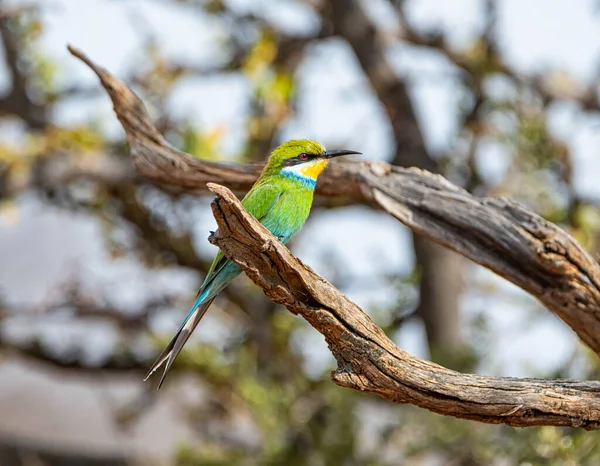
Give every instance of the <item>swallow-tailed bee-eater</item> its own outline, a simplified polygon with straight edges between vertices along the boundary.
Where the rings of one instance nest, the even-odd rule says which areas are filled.
[[[320,143],[310,140],[291,140],[277,147],[271,154],[259,178],[242,201],[242,206],[284,244],[301,229],[309,214],[317,179],[330,160],[335,157],[350,154],[360,154],[360,152],[348,150],[326,150]],[[175,359],[215,298],[242,270],[239,265],[225,258],[223,253],[219,250],[209,270],[190,311],[173,338],[158,357],[144,380],[148,379],[162,364],[166,362],[165,368],[158,385],[159,389]]]

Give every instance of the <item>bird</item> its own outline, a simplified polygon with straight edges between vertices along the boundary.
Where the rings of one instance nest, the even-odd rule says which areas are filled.
[[[339,156],[362,153],[350,150],[326,150],[324,146],[314,140],[304,139],[286,141],[272,151],[260,176],[241,202],[243,207],[285,245],[301,228],[307,219],[312,205],[314,192],[318,178],[331,159]],[[160,389],[176,358],[215,298],[242,270],[239,265],[225,257],[219,249],[200,288],[194,303],[175,335],[160,354],[144,379],[144,382],[165,363],[165,367],[157,387]]]

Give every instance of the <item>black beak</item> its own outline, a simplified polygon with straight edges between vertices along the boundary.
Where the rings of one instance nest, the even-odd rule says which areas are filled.
[[[321,155],[322,158],[329,159],[336,157],[353,154],[363,154],[360,152],[349,150],[330,150],[325,152]]]

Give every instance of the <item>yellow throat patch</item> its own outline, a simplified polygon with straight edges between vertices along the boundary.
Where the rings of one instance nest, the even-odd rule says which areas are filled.
[[[328,160],[322,159],[313,163],[307,164],[302,168],[300,172],[303,176],[316,180],[320,174],[328,164]]]

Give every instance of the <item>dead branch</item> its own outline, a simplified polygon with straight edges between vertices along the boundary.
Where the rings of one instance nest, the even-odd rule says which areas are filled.
[[[439,176],[417,169],[405,169],[374,162],[332,163],[318,182],[317,193],[326,196],[343,196],[358,202],[366,202],[389,213],[414,231],[435,241],[492,270],[533,295],[570,326],[596,353],[600,354],[600,267],[592,257],[565,231],[515,203],[503,199],[477,198]],[[205,190],[208,182],[224,184],[235,190],[248,190],[259,175],[261,166],[217,163],[202,160],[176,150],[168,144],[152,123],[140,99],[123,83],[95,64],[80,51],[70,46],[71,53],[83,61],[96,73],[112,100],[115,111],[126,133],[135,167],[145,177],[156,182],[191,189]]]
[[[265,293],[272,300],[287,307],[293,314],[299,314],[324,336],[338,363],[338,369],[332,372],[332,379],[337,385],[376,394],[390,401],[413,404],[441,414],[488,423],[502,423],[514,426],[554,425],[580,427],[590,430],[600,427],[600,383],[575,381],[489,377],[454,372],[431,362],[421,360],[399,349],[365,313],[338,290],[306,266],[250,215],[243,208],[233,193],[225,187],[211,183],[208,188],[218,195],[211,207],[220,229],[209,239],[221,248],[225,255],[242,266],[245,272]]]

